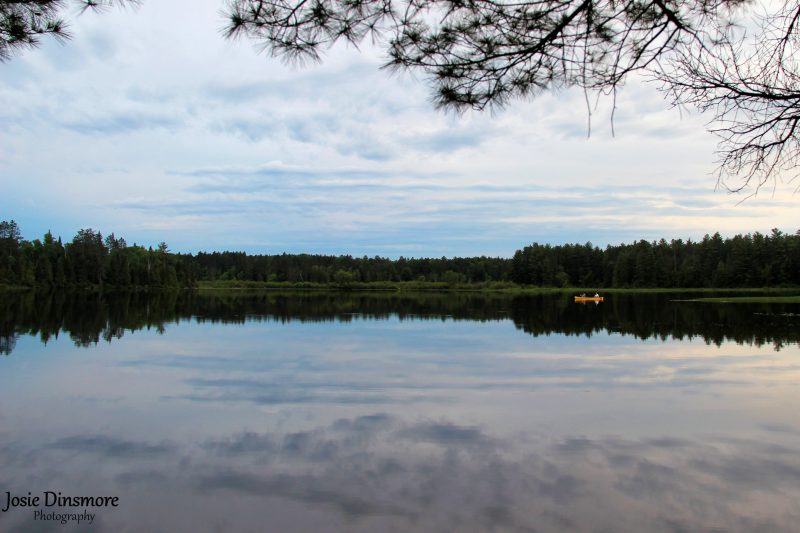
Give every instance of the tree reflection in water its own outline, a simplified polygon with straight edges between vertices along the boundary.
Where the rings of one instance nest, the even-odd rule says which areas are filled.
[[[689,339],[698,337],[717,345],[727,341],[759,346],[770,343],[777,349],[788,343],[796,344],[800,336],[800,304],[717,304],[677,301],[682,295],[675,293],[612,294],[600,305],[576,305],[569,294],[550,294],[517,296],[465,293],[422,293],[416,294],[341,292],[195,292],[189,291],[133,292],[105,294],[90,292],[5,292],[0,302],[0,353],[7,355],[13,352],[18,335],[36,335],[46,344],[50,338],[67,333],[77,346],[91,346],[103,340],[109,342],[130,332],[146,328],[162,331],[170,324],[188,320],[200,322],[241,323],[248,321],[336,321],[341,322],[397,316],[401,320],[430,320],[513,321],[516,327],[534,336],[553,334],[590,336],[600,333],[617,333],[643,339]]]

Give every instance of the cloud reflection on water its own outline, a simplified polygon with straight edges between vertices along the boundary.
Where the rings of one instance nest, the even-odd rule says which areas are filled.
[[[380,414],[380,425],[353,433],[341,429],[360,427],[360,420],[343,421],[304,434],[303,446],[287,456],[285,447],[275,446],[279,439],[244,433],[212,446],[216,452],[243,460],[241,467],[200,476],[198,483],[203,488],[298,499],[314,504],[329,504],[351,519],[377,513],[410,520],[416,530],[499,529],[550,531],[569,529],[587,531],[697,531],[717,528],[729,531],[791,531],[799,512],[793,503],[800,494],[800,461],[796,449],[747,439],[733,440],[710,437],[704,441],[666,437],[633,440],[616,437],[571,437],[552,442],[540,436],[527,439],[498,438],[479,429],[443,422],[407,422]],[[288,472],[275,473],[266,467],[246,468],[261,452],[274,457]],[[327,450],[321,471],[309,467],[320,462],[321,449]],[[767,497],[769,512],[758,506]],[[264,442],[264,450],[252,444]]]
[[[174,445],[165,442],[159,443],[136,442],[103,435],[92,435],[88,436],[77,435],[60,439],[48,445],[49,449],[96,455],[108,459],[126,459],[149,458],[172,454],[175,450]]]
[[[241,432],[192,443],[134,442],[110,435],[70,436],[42,446],[36,453],[39,467],[53,470],[57,486],[82,487],[81,472],[97,455],[116,458],[111,491],[127,490],[131,494],[118,512],[104,512],[104,531],[135,520],[136,513],[146,512],[147,498],[178,508],[192,501],[192,513],[211,524],[221,512],[230,530],[246,530],[264,518],[284,511],[300,530],[310,529],[322,515],[327,530],[450,531],[698,531],[792,531],[800,518],[800,457],[799,448],[762,440],[715,437],[696,439],[670,437],[633,439],[614,436],[553,438],[543,435],[496,435],[476,426],[464,426],[445,420],[410,420],[379,412],[368,415],[341,419],[302,431]],[[6,455],[5,486],[19,487],[26,476],[24,465]],[[188,531],[179,513],[162,517],[164,530]],[[237,514],[225,514],[218,501],[236,502]],[[55,469],[65,451],[79,455]],[[149,494],[144,500],[137,496],[136,487]],[[25,518],[18,511],[3,520]]]
[[[91,531],[263,531],[607,531],[793,531],[800,518],[800,427],[796,422],[798,351],[789,322],[776,334],[790,342],[780,352],[767,345],[737,343],[738,314],[719,345],[710,337],[692,341],[602,332],[583,335],[584,326],[558,332],[543,322],[550,301],[521,301],[516,320],[494,320],[502,302],[443,301],[438,304],[452,318],[412,319],[400,313],[328,321],[337,301],[350,310],[374,301],[346,294],[345,301],[319,296],[306,321],[293,311],[274,320],[242,318],[239,322],[180,320],[163,333],[143,330],[89,348],[75,347],[68,337],[51,338],[46,346],[25,334],[0,369],[0,490],[120,495],[123,507],[103,515]],[[27,531],[36,526],[27,512],[0,513],[0,531]],[[245,317],[238,304],[252,304],[254,310],[301,301],[247,299],[243,302],[210,300],[204,304],[231,304],[228,314]],[[583,320],[585,309],[564,307]],[[631,308],[631,329],[642,315]]]

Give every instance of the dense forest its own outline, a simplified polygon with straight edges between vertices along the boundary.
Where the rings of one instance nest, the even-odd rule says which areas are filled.
[[[701,241],[679,240],[651,242],[641,240],[632,244],[623,244],[600,249],[589,244],[556,246],[533,244],[515,252],[512,262],[510,277],[515,283],[545,286],[652,287],[710,288],[800,286],[800,231],[792,235],[773,229],[770,235],[758,233],[722,238],[718,232],[712,236],[706,235]]]
[[[106,237],[91,229],[81,229],[70,242],[64,243],[49,232],[40,240],[24,241],[16,222],[0,222],[0,285],[39,287],[193,287],[200,281],[231,281],[306,284],[331,284],[342,287],[374,282],[435,282],[451,285],[474,283],[501,282],[544,287],[660,287],[703,288],[800,286],[800,232],[788,234],[775,229],[768,235],[757,233],[724,238],[717,233],[699,240],[644,241],[600,248],[588,243],[559,245],[533,244],[515,252],[512,259],[487,257],[455,258],[398,258],[331,256],[304,254],[250,255],[243,252],[221,252],[190,254],[172,254],[163,242],[156,248],[130,245],[112,233]]]
[[[123,238],[116,238],[113,233],[104,239],[101,234],[90,229],[81,229],[68,244],[48,232],[39,240],[27,241],[22,239],[18,225],[13,220],[0,222],[0,284],[35,287],[187,287],[195,284],[190,256],[169,253],[166,244],[162,243],[155,249],[135,245],[129,246]]]

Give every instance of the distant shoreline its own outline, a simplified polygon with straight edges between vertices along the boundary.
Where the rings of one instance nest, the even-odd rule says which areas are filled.
[[[620,293],[634,294],[657,293],[772,293],[780,294],[796,293],[785,298],[800,298],[800,286],[760,287],[557,287],[522,285],[511,282],[477,282],[455,283],[420,281],[398,282],[352,282],[348,284],[308,282],[280,282],[237,280],[216,280],[214,281],[199,281],[193,286],[130,285],[124,286],[83,284],[62,286],[40,285],[29,286],[0,284],[0,292],[53,291],[82,292],[219,291],[249,291],[326,292],[447,292],[496,293],[510,294],[589,293],[611,294]],[[705,297],[685,300],[686,301],[728,301],[734,298],[724,297]],[[749,298],[754,302],[767,297],[750,296],[740,298]]]
[[[793,298],[800,300],[800,287],[756,287],[720,288],[629,287],[625,288],[581,287],[548,287],[521,285],[510,282],[490,282],[456,283],[417,281],[399,282],[352,282],[347,284],[306,282],[276,282],[240,280],[216,280],[214,281],[199,281],[195,287],[83,285],[57,287],[0,285],[0,291],[30,291],[47,290],[58,291],[121,292],[194,290],[202,292],[209,291],[250,291],[325,292],[399,292],[403,293],[424,292],[455,292],[511,294],[588,293],[612,294],[657,293],[756,293],[760,294],[771,293],[780,294],[794,302]],[[687,301],[728,301],[743,298],[747,298],[753,301],[761,301],[772,296],[710,297],[692,299]]]
[[[521,285],[508,282],[464,283],[450,284],[443,282],[356,282],[346,285],[332,283],[292,282],[262,282],[229,280],[225,281],[200,281],[197,286],[197,290],[304,290],[351,291],[440,292],[488,292],[532,294],[549,293],[641,293],[653,293],[688,292],[703,293],[716,292],[731,293],[742,292],[757,293],[772,292],[777,293],[800,292],[800,287],[754,287],[732,288],[649,288],[645,287],[637,288],[569,287],[546,287]]]
[[[0,285],[33,287],[148,288],[187,287],[269,289],[308,289],[323,290],[537,292],[562,289],[611,291],[601,287],[613,287],[624,291],[645,289],[657,291],[679,290],[683,287],[769,290],[773,287],[800,287],[800,234],[787,234],[775,228],[769,236],[756,233],[723,239],[718,232],[701,240],[641,241],[600,248],[588,243],[556,245],[534,243],[516,251],[511,258],[493,257],[390,258],[346,255],[286,254],[249,255],[244,252],[199,252],[195,255],[172,253],[164,241],[156,249],[128,243],[112,233],[105,237],[90,228],[80,229],[70,243],[55,238],[49,230],[41,239],[23,240],[18,225],[13,221],[0,221]]]

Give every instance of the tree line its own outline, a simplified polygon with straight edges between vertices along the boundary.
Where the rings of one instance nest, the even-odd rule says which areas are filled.
[[[13,220],[0,222],[0,285],[39,287],[194,287],[198,281],[309,284],[319,284],[349,287],[365,283],[432,282],[453,285],[500,282],[543,287],[722,288],[780,286],[800,286],[800,231],[790,235],[774,228],[770,234],[755,233],[724,238],[718,233],[700,240],[640,241],[600,248],[589,243],[556,245],[534,243],[517,251],[511,259],[494,257],[440,258],[397,258],[338,256],[302,254],[251,255],[244,252],[221,252],[189,254],[173,254],[163,242],[156,248],[128,244],[113,233],[104,238],[98,230],[82,229],[67,243],[47,232],[42,239],[23,240],[18,226]]]
[[[630,244],[610,245],[603,249],[589,243],[556,245],[534,243],[517,251],[511,259],[487,257],[449,258],[400,258],[396,260],[378,257],[329,256],[304,254],[250,255],[243,252],[200,253],[193,257],[197,279],[210,281],[229,280],[268,282],[316,283],[345,285],[355,282],[392,282],[411,281],[453,284],[504,282],[545,287],[722,288],[778,286],[800,286],[800,232],[789,235],[775,228],[769,235],[755,233],[724,238],[718,233],[698,241],[677,239],[652,242],[641,240]]]
[[[519,284],[546,286],[571,286],[697,288],[717,288],[795,286],[800,285],[800,231],[792,235],[774,228],[769,235],[755,233],[724,238],[717,233],[697,241],[679,239],[668,242],[663,239],[657,242],[642,240],[629,244],[622,244],[601,249],[590,244],[556,246],[533,244],[517,251],[513,256],[510,279]]]
[[[502,258],[483,257],[460,258],[409,258],[401,257],[395,260],[379,257],[330,256],[305,254],[251,255],[241,252],[221,252],[205,253],[201,252],[194,257],[199,279],[211,281],[222,280],[240,280],[245,281],[337,284],[344,286],[355,283],[416,281],[423,282],[442,282],[451,284],[507,281],[509,273],[509,260]]]
[[[63,243],[60,237],[56,239],[49,230],[42,238],[29,241],[22,239],[18,225],[13,221],[0,221],[0,285],[40,287],[183,287],[196,285],[189,256],[169,253],[167,245],[162,242],[156,249],[135,245],[129,246],[123,238],[117,238],[113,233],[104,238],[100,232],[89,229],[80,229],[71,242]]]

